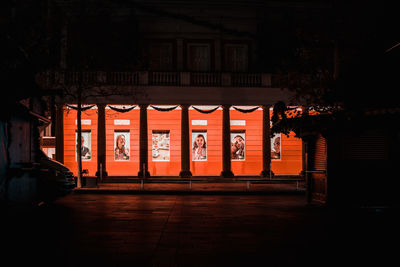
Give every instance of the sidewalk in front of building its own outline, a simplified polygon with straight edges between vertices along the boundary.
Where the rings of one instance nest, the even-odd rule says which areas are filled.
[[[74,192],[79,193],[103,193],[138,194],[267,194],[286,193],[303,194],[305,191],[305,183],[303,177],[276,177],[272,178],[248,177],[223,178],[207,177],[183,178],[161,177],[144,179],[136,178],[108,178],[101,182],[92,182],[96,179],[91,179],[91,182],[87,182],[82,188],[76,188]]]

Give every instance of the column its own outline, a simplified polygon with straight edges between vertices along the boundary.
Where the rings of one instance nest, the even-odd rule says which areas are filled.
[[[181,111],[181,170],[179,176],[183,178],[187,178],[192,176],[192,174],[190,170],[190,146],[189,125],[189,116],[188,109],[189,105],[181,105],[182,110]]]
[[[148,136],[147,115],[147,110],[148,104],[140,104],[140,131],[139,152],[140,156],[139,165],[139,169],[138,176],[139,178],[146,177],[144,178],[150,177],[150,175],[148,171]]]
[[[233,177],[234,175],[232,171],[231,170],[231,151],[230,130],[230,105],[223,105],[223,117],[222,138],[222,153],[223,151],[222,157],[223,169],[221,173],[222,178],[223,177]]]
[[[263,110],[262,121],[262,127],[263,131],[262,140],[262,151],[263,169],[260,174],[261,177],[271,177],[274,175],[271,169],[271,146],[270,115],[270,107],[268,106],[262,106]]]
[[[98,109],[97,140],[97,169],[96,176],[99,177],[105,177],[107,176],[106,167],[106,142],[105,109],[106,104],[97,104]]]
[[[64,163],[64,131],[63,122],[64,108],[64,104],[57,104],[56,109],[56,130],[55,134],[56,138],[56,160],[61,163]]]

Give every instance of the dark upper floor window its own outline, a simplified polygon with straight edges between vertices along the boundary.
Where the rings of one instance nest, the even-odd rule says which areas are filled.
[[[223,67],[224,71],[237,72],[247,72],[248,70],[249,47],[247,44],[239,43],[224,43],[223,48]]]
[[[184,53],[186,57],[186,64],[187,70],[192,71],[209,71],[213,70],[214,64],[214,50],[213,52],[214,47],[212,41],[202,40],[189,40],[185,42],[185,51]]]
[[[210,69],[210,46],[206,44],[190,44],[188,48],[188,66],[189,70],[196,71],[209,71]]]
[[[174,46],[172,42],[157,42],[153,41],[155,42],[150,42],[148,46],[148,54],[149,68],[150,70],[159,71],[170,71],[174,70],[174,63],[175,59]]]

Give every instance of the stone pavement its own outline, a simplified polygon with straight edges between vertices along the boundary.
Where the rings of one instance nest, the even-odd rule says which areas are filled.
[[[212,194],[115,194],[103,192],[103,194],[72,194],[58,200],[52,204],[44,204],[34,208],[11,208],[3,210],[1,218],[2,240],[2,266],[304,266],[341,266],[345,265],[362,266],[368,263],[378,266],[387,266],[397,253],[396,232],[398,221],[394,215],[397,211],[376,207],[361,209],[333,209],[307,205],[303,194],[269,194],[257,195],[235,194],[228,195]]]

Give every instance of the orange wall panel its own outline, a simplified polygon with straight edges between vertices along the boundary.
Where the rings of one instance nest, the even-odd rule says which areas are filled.
[[[236,175],[259,175],[262,170],[262,110],[260,109],[250,113],[243,113],[236,110],[230,109],[230,120],[244,120],[246,125],[231,125],[231,132],[236,131],[244,131],[245,135],[245,160],[232,160],[231,165],[232,172]]]
[[[291,132],[288,138],[285,134],[281,134],[281,160],[272,160],[271,165],[272,171],[276,174],[299,174],[302,169],[302,143],[301,139],[295,137],[295,133]]]
[[[189,111],[189,125],[190,145],[190,149],[191,171],[193,175],[220,175],[222,168],[222,110],[217,110],[209,114],[205,114],[191,109]],[[206,131],[207,135],[207,161],[193,161],[192,156],[192,149],[193,147],[192,132],[197,132]],[[202,120],[207,121],[207,125],[192,125],[192,120]]]
[[[140,110],[137,108],[127,112],[118,112],[110,109],[106,109],[106,170],[109,176],[137,176],[139,169],[139,122]],[[129,149],[130,155],[129,160],[115,160],[114,155],[116,146],[114,138],[116,131],[120,131],[129,132]],[[129,120],[129,125],[116,125],[114,120]]]
[[[71,169],[74,173],[74,175],[77,175],[76,146],[76,136],[77,126],[76,122],[77,118],[77,114],[76,110],[70,109],[67,108],[64,114],[64,164]],[[89,171],[89,175],[95,175],[97,168],[97,109],[88,109],[90,110],[83,111],[81,116],[83,120],[90,120],[90,125],[82,125],[82,131],[90,131],[91,135],[91,143],[89,148],[91,152],[91,160],[82,160],[82,169],[86,169]]]
[[[178,176],[181,169],[181,151],[181,110],[177,109],[170,111],[158,111],[150,108],[147,110],[148,124],[148,153],[149,157],[148,162],[148,169],[151,175],[171,175]],[[169,147],[170,159],[169,161],[153,161],[152,152],[152,137],[153,131],[169,131],[170,141]]]

